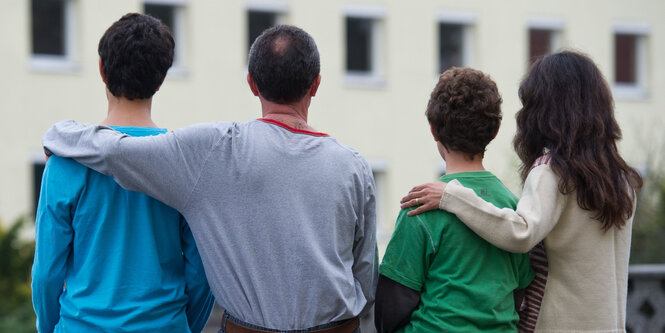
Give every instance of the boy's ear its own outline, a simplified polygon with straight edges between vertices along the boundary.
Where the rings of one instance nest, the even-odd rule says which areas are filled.
[[[105,84],[109,83],[106,81],[108,81],[104,74],[103,68],[103,64],[101,58],[99,60],[99,72],[102,79]]]
[[[439,141],[438,137],[437,137],[434,129],[432,124],[430,122],[430,130],[433,137],[436,142],[440,142]]]

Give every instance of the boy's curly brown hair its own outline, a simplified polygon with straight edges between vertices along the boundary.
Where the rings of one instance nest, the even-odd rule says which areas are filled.
[[[500,125],[502,117],[501,108],[502,99],[495,83],[489,76],[478,70],[467,68],[452,67],[439,76],[439,80],[431,94],[426,113],[427,118],[433,129],[435,135],[446,149],[465,153],[470,159],[479,154],[483,156],[487,145],[495,137]]]

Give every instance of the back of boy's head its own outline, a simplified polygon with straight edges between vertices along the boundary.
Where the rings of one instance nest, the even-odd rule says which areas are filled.
[[[496,135],[502,119],[501,108],[502,100],[495,83],[489,76],[480,71],[473,69],[452,67],[443,73],[431,94],[426,113],[427,118],[433,129],[434,134],[442,145],[449,150],[463,153],[472,158],[478,154],[483,155],[487,146]]]
[[[168,27],[152,16],[134,13],[125,15],[106,30],[99,43],[98,51],[102,64],[102,70],[109,91],[116,97],[123,97],[130,100],[139,99],[146,99],[152,97],[162,83],[173,61],[174,47],[174,40]]]

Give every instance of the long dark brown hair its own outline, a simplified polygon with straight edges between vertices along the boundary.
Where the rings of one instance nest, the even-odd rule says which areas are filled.
[[[514,147],[522,163],[520,170],[524,182],[535,161],[547,151],[551,154],[551,168],[560,178],[559,189],[564,195],[577,191],[577,202],[580,207],[595,213],[594,218],[601,222],[604,231],[614,226],[621,228],[633,213],[634,191],[642,186],[642,179],[636,170],[629,166],[619,154],[616,143],[621,137],[621,130],[614,117],[614,103],[608,86],[600,71],[589,57],[576,52],[565,51],[544,57],[534,63],[520,85],[519,92],[522,108],[516,115],[517,133],[514,139]]]

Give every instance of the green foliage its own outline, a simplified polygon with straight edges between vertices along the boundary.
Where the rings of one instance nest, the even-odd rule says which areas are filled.
[[[631,254],[631,264],[644,264],[665,263],[665,171],[659,170],[658,172],[651,171],[644,179],[644,186],[638,195],[637,209],[633,226],[633,234]]]
[[[36,332],[36,323],[35,325],[36,318],[31,301],[26,301],[21,304],[9,315],[0,318],[0,332],[25,333],[32,333]]]
[[[9,229],[5,230],[0,222],[0,296],[0,332],[35,332],[35,315],[32,308],[30,281],[30,274],[35,248],[34,241],[21,241],[19,233],[26,220],[24,217],[16,221]]]

